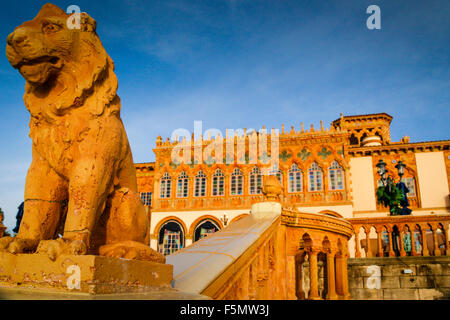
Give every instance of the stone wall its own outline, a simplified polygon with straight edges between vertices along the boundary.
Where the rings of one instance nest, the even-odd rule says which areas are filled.
[[[349,286],[352,300],[425,300],[450,299],[450,256],[443,256],[437,257],[433,256],[431,257],[401,257],[379,258],[366,258],[348,259],[348,264]]]

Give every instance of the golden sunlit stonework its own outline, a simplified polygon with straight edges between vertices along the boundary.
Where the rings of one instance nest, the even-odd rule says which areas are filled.
[[[309,128],[272,130],[268,136],[264,130],[204,138],[156,139],[155,162],[134,164],[129,144],[120,116],[120,100],[116,94],[117,84],[112,60],[105,52],[95,31],[96,22],[84,12],[81,16],[81,28],[76,31],[63,27],[68,15],[56,6],[47,3],[33,21],[24,23],[8,37],[7,56],[13,67],[20,70],[26,81],[25,103],[31,114],[30,135],[33,141],[33,160],[26,181],[24,215],[17,235],[3,237],[5,229],[0,215],[0,295],[23,296],[22,290],[46,289],[50,296],[61,298],[71,290],[90,295],[122,293],[137,293],[139,298],[195,298],[264,300],[269,299],[450,299],[450,253],[449,244],[450,204],[449,191],[450,167],[449,140],[412,143],[407,135],[398,142],[392,142],[390,135],[391,116],[385,113],[338,117],[329,127]],[[406,191],[401,198],[412,210],[412,215],[394,215],[376,200],[385,183],[384,167],[390,179],[404,182],[399,186]],[[78,68],[83,79],[74,88],[72,76],[66,77],[66,66]],[[88,44],[90,54],[80,56],[78,51],[70,48]],[[56,79],[70,85],[62,90],[51,79]],[[51,50],[43,56],[43,40]]]
[[[387,217],[388,210],[376,202],[375,192],[380,183],[376,165],[381,158],[386,162],[389,173],[397,180],[398,176],[395,166],[400,160],[407,165],[403,179],[409,189],[408,197],[413,215],[448,214],[450,205],[448,188],[450,175],[449,140],[412,143],[407,136],[396,142],[391,141],[390,132],[391,116],[386,113],[348,116],[342,115],[327,128],[321,123],[317,130],[313,125],[306,131],[302,123],[299,130],[282,128],[279,134],[279,170],[278,174],[282,187],[281,202],[284,208],[290,207],[309,212],[329,212],[345,219]],[[224,219],[229,223],[236,217],[248,214],[252,204],[263,201],[264,197],[259,189],[255,191],[253,187],[260,188],[261,182],[255,184],[255,167],[264,167],[257,164],[177,164],[172,162],[171,153],[177,142],[157,138],[155,150],[156,162],[136,164],[138,188],[151,216],[152,247],[164,253],[164,225],[174,221],[179,227],[171,228],[180,235],[179,246],[168,251],[173,252],[198,240],[194,231],[206,221],[213,223],[215,231],[221,229],[219,222],[225,226]],[[203,149],[215,138],[195,142],[192,136],[191,145],[202,143]],[[251,134],[246,134],[245,139],[247,160]],[[202,195],[195,190],[202,182],[204,190]],[[271,156],[270,139],[268,138],[267,156]],[[355,256],[355,245],[350,244],[351,256]],[[234,137],[235,150],[237,145],[238,137]]]
[[[423,259],[449,256],[450,199],[449,194],[450,160],[450,140],[412,143],[407,135],[398,142],[391,141],[390,128],[392,117],[386,113],[348,116],[342,115],[325,128],[322,121],[318,130],[312,124],[307,131],[301,123],[300,130],[281,128],[278,136],[279,150],[279,170],[272,170],[268,176],[260,173],[269,165],[250,160],[252,133],[231,137],[226,134],[227,141],[234,141],[234,163],[227,163],[227,155],[221,164],[206,162],[194,164],[180,163],[172,159],[173,149],[186,144],[186,138],[179,142],[157,138],[155,150],[156,162],[136,164],[138,187],[150,217],[151,248],[171,257],[169,262],[175,265],[194,258],[198,249],[206,250],[208,241],[198,241],[219,230],[239,234],[241,227],[249,224],[258,207],[267,201],[279,202],[282,208],[278,217],[264,234],[226,269],[232,272],[227,276],[219,276],[196,292],[218,299],[388,299],[426,299],[447,296],[450,289],[447,273],[437,274],[440,290],[424,287],[411,288],[389,271],[399,267],[392,261],[368,261],[361,272],[362,259],[397,257]],[[388,173],[396,182],[400,179],[396,166],[400,161],[406,165],[402,180],[409,190],[407,196],[412,213],[408,216],[390,216],[389,209],[377,203],[376,190],[382,183],[376,166],[380,159],[385,161]],[[367,272],[365,280],[370,277],[370,265],[386,265],[385,273],[400,284],[373,289],[359,277]],[[220,137],[195,140],[193,135],[191,141],[191,155],[197,147],[203,150],[212,143],[223,143]],[[176,287],[184,289],[186,274],[174,275]],[[269,136],[266,157],[271,157],[271,131]],[[245,151],[240,153],[241,160],[238,156],[238,143],[245,145]],[[257,257],[266,257],[272,262],[267,264]],[[236,265],[240,265],[238,274],[231,271]],[[196,278],[196,267],[188,276]],[[211,252],[215,256],[217,248],[215,244]],[[281,284],[273,289],[270,283]],[[430,262],[419,260],[410,264]],[[443,267],[449,262],[443,259]],[[273,185],[278,179],[279,187]]]

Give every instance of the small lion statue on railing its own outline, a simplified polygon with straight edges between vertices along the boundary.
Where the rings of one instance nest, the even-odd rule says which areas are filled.
[[[149,225],[148,216],[137,192],[136,175],[129,143],[120,115],[120,99],[116,93],[118,85],[113,62],[106,52],[96,32],[96,23],[87,13],[80,13],[79,28],[68,28],[69,15],[55,5],[45,4],[34,19],[24,23],[8,36],[6,54],[10,63],[26,80],[24,102],[31,115],[30,126],[30,136],[32,140],[32,162],[26,178],[24,214],[17,236],[0,238],[0,250],[12,253],[45,253],[53,260],[61,254],[98,254],[111,257],[146,260],[164,263],[166,258],[149,247]]]

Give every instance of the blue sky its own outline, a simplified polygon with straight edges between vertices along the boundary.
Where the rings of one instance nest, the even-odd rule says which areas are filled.
[[[223,0],[182,1],[174,0],[152,1],[94,1],[74,0],[52,2],[64,9],[74,3],[98,22],[97,31],[107,51],[115,62],[122,105],[122,118],[128,134],[135,162],[154,161],[153,149],[157,135],[168,137],[175,128],[185,128],[193,132],[193,120],[203,120],[203,128],[251,128],[291,126],[300,127],[300,121],[308,128],[312,122],[318,128],[321,119],[327,126],[342,113],[346,115],[385,112],[394,117],[391,127],[392,140],[397,141],[404,135],[409,135],[412,142],[449,139],[450,57],[450,2],[439,0],[377,1],[373,0],[291,1]],[[0,59],[0,206],[6,213],[5,223],[10,229],[15,223],[14,218],[23,196],[25,175],[31,159],[31,144],[28,134],[29,115],[23,104],[24,80],[9,64],[4,54]],[[45,1],[21,0],[2,3],[0,26],[1,52],[5,49],[7,35],[17,26],[35,16]],[[366,26],[366,8],[373,3],[381,7],[381,30],[368,30]]]

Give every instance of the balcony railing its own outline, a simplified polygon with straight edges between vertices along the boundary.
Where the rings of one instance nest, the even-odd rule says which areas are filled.
[[[352,223],[355,233],[355,257],[384,257],[407,256],[433,256],[450,255],[450,246],[448,233],[450,220],[450,215],[444,215],[410,216],[397,216],[374,218],[357,218],[347,219]]]

